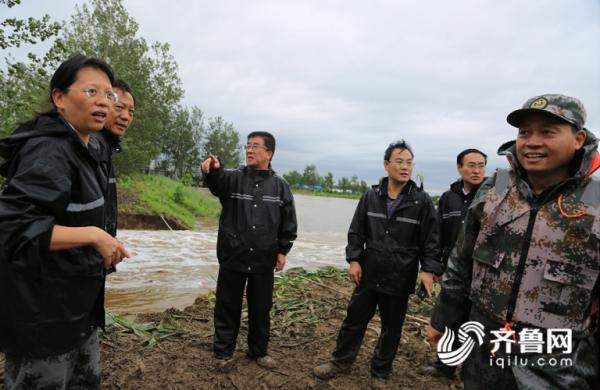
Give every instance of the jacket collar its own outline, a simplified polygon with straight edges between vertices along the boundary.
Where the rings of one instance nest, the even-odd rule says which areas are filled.
[[[266,170],[257,170],[248,166],[242,166],[241,168],[244,173],[251,176],[266,177],[275,175],[275,171],[271,168],[271,166]]]
[[[378,184],[373,186],[377,192],[380,197],[388,197],[388,177],[383,177]],[[409,195],[416,191],[420,191],[416,184],[413,180],[409,180],[402,190],[401,195]]]
[[[479,188],[481,184],[473,186],[469,194],[465,195],[463,191],[464,185],[463,179],[459,179],[450,185],[450,190],[459,195],[464,197],[465,196],[471,196],[476,193]]]
[[[121,152],[122,148],[121,147],[121,139],[109,131],[105,129],[102,129],[100,133],[104,138],[107,142],[113,151],[117,153]]]

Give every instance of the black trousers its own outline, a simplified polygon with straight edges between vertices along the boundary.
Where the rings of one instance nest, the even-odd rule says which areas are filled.
[[[349,367],[355,360],[360,348],[368,323],[374,315],[378,307],[381,320],[381,332],[371,362],[371,375],[381,378],[386,378],[391,374],[393,361],[395,357],[401,336],[402,328],[406,313],[408,300],[408,295],[397,296],[379,293],[359,286],[354,291],[347,310],[347,315],[341,327],[337,340],[336,348],[332,356],[332,363],[342,367]]]
[[[214,315],[214,325],[215,329],[213,351],[216,358],[227,358],[233,355],[240,326],[244,290],[246,287],[246,293],[248,305],[248,355],[254,357],[261,357],[267,355],[270,327],[270,310],[272,306],[272,299],[274,276],[273,272],[257,274],[242,273],[225,269],[220,267],[217,281],[216,300]]]

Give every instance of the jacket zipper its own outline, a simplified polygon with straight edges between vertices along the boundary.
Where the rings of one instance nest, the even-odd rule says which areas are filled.
[[[513,282],[511,293],[508,305],[506,317],[506,322],[510,323],[512,320],[521,283],[531,242],[535,220],[538,211],[538,207],[531,208],[527,228],[522,247],[515,280]]]

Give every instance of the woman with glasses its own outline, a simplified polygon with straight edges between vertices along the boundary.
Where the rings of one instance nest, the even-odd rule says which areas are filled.
[[[106,180],[99,176],[98,164],[88,149],[89,134],[102,128],[115,95],[112,91],[113,73],[109,65],[101,60],[77,54],[61,64],[50,81],[50,99],[52,109],[19,126],[12,135],[0,140],[0,155],[4,160],[0,172],[6,179],[6,187],[0,196],[0,350],[6,354],[5,383],[7,389],[28,388],[97,388],[100,382],[100,361],[97,328],[104,325],[104,294],[105,270],[129,255],[119,242],[104,231],[104,198],[102,185]]]

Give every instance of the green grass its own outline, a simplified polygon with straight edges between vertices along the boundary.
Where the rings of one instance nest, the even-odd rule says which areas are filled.
[[[133,333],[141,339],[144,345],[150,348],[154,347],[160,341],[166,338],[174,336],[180,333],[179,323],[171,316],[165,316],[158,324],[154,322],[138,323],[131,321],[119,314],[106,310],[105,315],[105,330],[102,334],[103,339],[115,332],[126,332]]]
[[[208,191],[193,187],[187,187],[180,182],[166,177],[158,176],[134,175],[136,176],[122,177],[118,179],[119,197],[119,207],[124,211],[138,213],[159,215],[176,220],[191,228],[199,218],[217,218],[220,214],[221,207],[217,198],[211,195]]]

